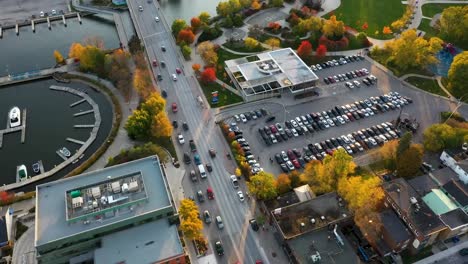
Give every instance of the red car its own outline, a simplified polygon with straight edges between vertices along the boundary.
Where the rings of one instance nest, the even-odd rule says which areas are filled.
[[[174,103],[176,102],[172,103],[172,112],[175,113],[178,111],[178,108],[176,103]]]
[[[270,129],[272,133],[277,133],[277,127],[274,125],[270,125]]]
[[[177,74],[181,74],[182,72],[180,68],[176,68],[176,72]]]
[[[208,199],[213,200],[214,198],[214,194],[213,190],[209,187],[207,189],[207,195]]]
[[[287,153],[288,156],[290,160],[295,160],[296,158],[296,157],[293,152],[292,150],[288,150]]]
[[[293,159],[292,162],[295,168],[297,169],[301,168],[300,163],[297,161],[299,160]]]
[[[152,62],[153,67],[157,67],[157,62],[158,61],[154,60]]]

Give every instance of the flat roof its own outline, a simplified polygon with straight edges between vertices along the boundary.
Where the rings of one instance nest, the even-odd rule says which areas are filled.
[[[452,180],[444,185],[443,184],[443,189],[456,201],[462,206],[464,207],[468,205],[468,186],[461,181]]]
[[[36,186],[36,226],[35,245],[38,246],[71,236],[102,228],[130,218],[158,211],[164,208],[172,207],[168,186],[162,174],[159,159],[155,156],[149,157],[110,167],[86,173],[76,176]],[[66,197],[66,193],[72,190],[92,185],[98,185],[109,180],[109,176],[115,179],[127,175],[136,174],[140,174],[146,186],[145,192],[147,197],[144,202],[121,208],[115,213],[112,211],[104,213],[98,217],[88,217],[82,221],[72,222],[67,221],[67,215],[66,208],[67,204]]]
[[[468,226],[468,216],[461,208],[457,208],[457,209],[451,211],[444,214],[440,215],[441,220],[452,230],[466,226]]]
[[[348,241],[338,228],[337,232],[343,241],[344,245],[339,244],[334,234],[325,228],[308,233],[287,241],[292,251],[299,263],[312,263],[310,260],[310,256],[315,254],[316,251],[320,254],[321,260],[319,263],[325,264],[330,263],[330,264],[345,263],[349,264],[360,263],[359,258],[355,253],[355,250],[353,249]]]
[[[429,207],[435,214],[440,215],[455,209],[457,208],[457,206],[444,192],[439,189],[433,189],[432,191],[423,197],[422,198],[422,199]]]
[[[379,214],[380,216],[382,226],[387,232],[391,239],[397,243],[401,243],[406,241],[412,238],[412,235],[408,229],[402,221],[392,209],[388,209],[383,211]]]
[[[170,225],[167,219],[162,219],[154,221],[128,229],[108,235],[102,239],[101,248],[95,250],[94,259],[94,263],[131,263],[138,264],[155,263],[176,256],[184,254],[184,251],[178,235],[177,225]]]

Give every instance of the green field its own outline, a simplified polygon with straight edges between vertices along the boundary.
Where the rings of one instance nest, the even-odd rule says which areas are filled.
[[[436,80],[427,79],[416,77],[410,77],[406,79],[407,82],[417,87],[422,90],[424,90],[428,92],[446,97],[447,97],[447,95],[439,86]]]
[[[347,0],[345,1],[341,1],[340,7],[327,15],[327,17],[332,14],[336,15],[338,20],[343,20],[345,24],[359,31],[362,31],[362,26],[366,21],[368,24],[368,28],[365,32],[369,36],[374,38],[383,39],[393,38],[393,35],[383,35],[381,32],[384,26],[389,26],[394,21],[398,19],[403,15],[406,5],[401,4],[401,1],[395,0]],[[376,35],[375,31],[379,31],[380,34]]]
[[[200,81],[200,85],[207,100],[210,104],[211,107],[219,107],[228,105],[236,103],[243,102],[242,98],[239,96],[224,88],[219,84],[215,82],[206,84]],[[218,103],[216,104],[212,104],[211,101],[212,95],[211,93],[215,91],[218,91]]]
[[[426,4],[422,6],[423,17],[424,16],[429,17],[433,17],[435,14],[442,13],[442,11],[446,8],[453,6],[462,6],[466,4],[443,4],[437,3],[439,4]]]

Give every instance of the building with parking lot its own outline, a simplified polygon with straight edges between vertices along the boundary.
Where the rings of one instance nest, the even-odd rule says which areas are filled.
[[[35,244],[38,263],[81,263],[85,262],[100,263],[185,263],[185,254],[178,233],[177,226],[173,224],[176,211],[163,168],[157,156],[151,156],[146,158],[56,181],[36,186],[36,209]]]
[[[240,90],[246,100],[252,100],[276,95],[281,92],[288,90],[292,93],[302,93],[314,88],[318,80],[317,76],[291,48],[286,48],[262,53],[242,58],[225,61],[226,70],[238,90]]]

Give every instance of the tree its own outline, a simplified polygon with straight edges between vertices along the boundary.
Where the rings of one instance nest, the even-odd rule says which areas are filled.
[[[412,134],[409,132],[407,132],[400,138],[396,153],[397,157],[398,157],[410,147],[412,139]]]
[[[316,56],[319,58],[321,58],[325,57],[326,53],[327,53],[327,49],[325,45],[320,44],[317,48],[316,51]]]
[[[364,31],[368,29],[368,23],[366,22],[362,25],[361,29],[362,27],[362,31],[363,29]]]
[[[311,55],[312,51],[312,47],[311,43],[307,40],[303,40],[297,50],[297,55],[303,59],[305,59],[309,57]]]
[[[452,127],[446,124],[434,124],[427,128],[426,128],[423,134],[423,143],[426,150],[434,152],[438,152],[446,148],[453,148],[457,146],[461,145],[462,142],[458,142],[461,140],[458,140],[456,130]]]
[[[57,64],[62,64],[64,61],[64,59],[62,55],[58,50],[54,50],[54,57],[56,61]]]
[[[190,22],[191,22],[191,26],[192,28],[195,32],[199,29],[202,24],[202,22],[199,17],[193,17]]]
[[[188,26],[187,25],[185,21],[186,20],[180,19],[176,19],[172,24],[171,29],[174,36],[178,36],[179,32]]]
[[[70,47],[70,49],[68,57],[76,59],[79,59],[81,56],[84,50],[84,47],[79,43],[72,43]]]
[[[105,55],[104,51],[97,47],[88,45],[84,49],[81,54],[79,58],[80,62],[80,70],[84,72],[93,72],[97,74],[101,77],[105,77]]]
[[[294,188],[298,187],[302,185],[302,181],[301,181],[299,172],[296,170],[293,171],[289,173],[289,178],[291,181],[291,187]]]
[[[151,123],[152,121],[150,116],[148,112],[143,110],[138,110],[138,109],[133,111],[132,115],[129,116],[125,125],[125,128],[130,138],[134,139],[143,140],[149,137],[150,133]]]
[[[189,59],[191,55],[192,49],[187,45],[183,45],[181,48],[182,53],[184,57],[184,58]]]
[[[344,33],[345,30],[343,21],[337,21],[336,16],[332,15],[329,20],[325,20],[322,30],[325,35],[328,39],[335,40],[341,39],[343,37]]]
[[[339,180],[337,189],[338,193],[347,203],[348,208],[353,211],[357,211],[366,208],[371,210],[375,210],[382,201],[385,195],[383,190],[381,186],[381,181],[378,177],[374,176],[366,177],[366,178],[359,176],[353,176],[351,177],[344,177]]]
[[[385,26],[384,25],[382,32],[384,34],[389,35],[387,34],[392,34],[393,33],[391,29],[389,28],[391,27]]]
[[[200,20],[204,25],[208,25],[209,23],[210,17],[211,17],[209,13],[207,12],[201,12],[198,17]]]
[[[271,5],[275,7],[282,7],[284,3],[284,1],[282,0],[269,0],[271,1]]]
[[[451,94],[458,98],[465,96],[464,99],[468,98],[468,51],[463,51],[463,52],[455,56],[449,70],[448,75],[449,84],[447,88]]]
[[[147,111],[151,116],[155,115],[160,112],[164,112],[165,110],[166,102],[162,96],[158,93],[154,92],[152,92],[141,105],[141,109]]]
[[[217,79],[216,74],[214,68],[210,67],[208,68],[206,68],[201,74],[201,78],[202,82],[206,83],[210,83],[215,81]]]
[[[259,46],[259,42],[255,39],[251,37],[247,37],[244,41],[245,46],[250,50],[253,50]]]
[[[439,21],[440,31],[445,39],[455,42],[464,43],[468,43],[468,37],[466,33],[468,30],[467,16],[468,12],[468,5],[462,6],[454,6],[444,9],[441,16]]]
[[[167,151],[162,147],[151,142],[148,142],[142,145],[135,146],[129,149],[125,149],[121,150],[119,154],[113,157],[110,157],[105,167],[113,166],[119,164],[135,160],[154,155],[157,155],[162,162],[167,162],[168,158]]]
[[[222,17],[226,17],[234,12],[230,8],[230,6],[228,2],[219,2],[216,8],[216,11],[218,15]]]
[[[277,38],[270,38],[265,41],[265,44],[270,46],[272,50],[273,50],[278,47],[280,46],[280,40]]]
[[[391,28],[395,31],[399,31],[405,26],[405,22],[401,19],[399,19],[397,20],[393,22],[392,21]]]
[[[196,64],[196,63],[192,65],[192,69],[196,72],[199,72],[200,68],[201,70],[201,65],[200,64]]]
[[[152,128],[151,133],[152,131],[152,136],[157,137],[169,137],[171,136],[173,131],[173,127],[166,113],[167,112],[160,112],[153,116]]]
[[[195,202],[190,199],[186,199],[186,198],[182,200],[181,200],[178,213],[179,213],[180,218],[183,219],[198,218],[198,207]]]
[[[242,172],[240,168],[238,166],[235,171],[235,175],[238,177],[240,177],[242,174]]]
[[[367,35],[363,32],[361,32],[356,35],[356,37],[357,41],[362,44],[362,45],[367,47],[371,45],[370,41],[368,40]]]
[[[291,190],[291,181],[288,175],[283,173],[279,175],[278,174],[278,178],[276,180],[276,187],[278,191],[279,194],[283,194]]]
[[[275,180],[272,174],[262,171],[257,174],[253,176],[250,177],[250,181],[247,184],[249,192],[253,194],[259,199],[267,199],[265,200],[271,199],[277,196],[277,192],[276,187]]]
[[[319,193],[325,193],[333,191],[332,181],[333,181],[330,174],[326,174],[324,166],[320,161],[314,160],[308,163],[307,163],[303,172],[300,176],[301,182],[307,182],[311,187],[314,192]]]
[[[255,10],[259,10],[261,8],[261,4],[259,4],[258,0],[254,0],[253,2],[252,0],[251,8]]]
[[[218,56],[215,50],[215,48],[214,44],[209,41],[205,41],[205,42],[200,43],[197,48],[197,50],[200,55],[204,61],[206,65],[211,66],[212,66],[216,65],[218,60]]]
[[[187,44],[191,44],[193,43],[195,39],[195,35],[194,34],[190,28],[186,28],[181,30],[180,30],[177,36],[177,42],[179,43],[184,42]]]
[[[423,149],[422,145],[418,144],[412,144],[409,148],[405,150],[402,154],[398,156],[397,163],[397,173],[399,177],[412,177],[417,175],[419,169],[422,163]]]
[[[396,168],[397,149],[399,144],[400,143],[396,140],[392,140],[388,142],[386,142],[379,150],[378,149],[380,158],[383,160],[385,164],[385,168],[392,170],[395,170]]]
[[[251,6],[252,0],[241,0],[239,1],[242,8],[247,8]]]
[[[191,218],[189,219],[184,219],[181,221],[180,228],[181,230],[188,239],[191,240],[199,239],[203,237],[202,232],[203,226],[202,221],[198,218]]]
[[[348,154],[344,149],[337,149],[332,156],[327,156],[323,161],[325,168],[325,172],[332,175],[336,181],[340,178],[346,177],[350,174],[354,173],[356,165],[353,161],[353,157]]]
[[[134,73],[133,80],[133,85],[135,89],[138,93],[140,97],[144,99],[148,97],[154,90],[152,85],[152,81],[150,73],[146,70],[147,69],[143,70],[137,68]]]

